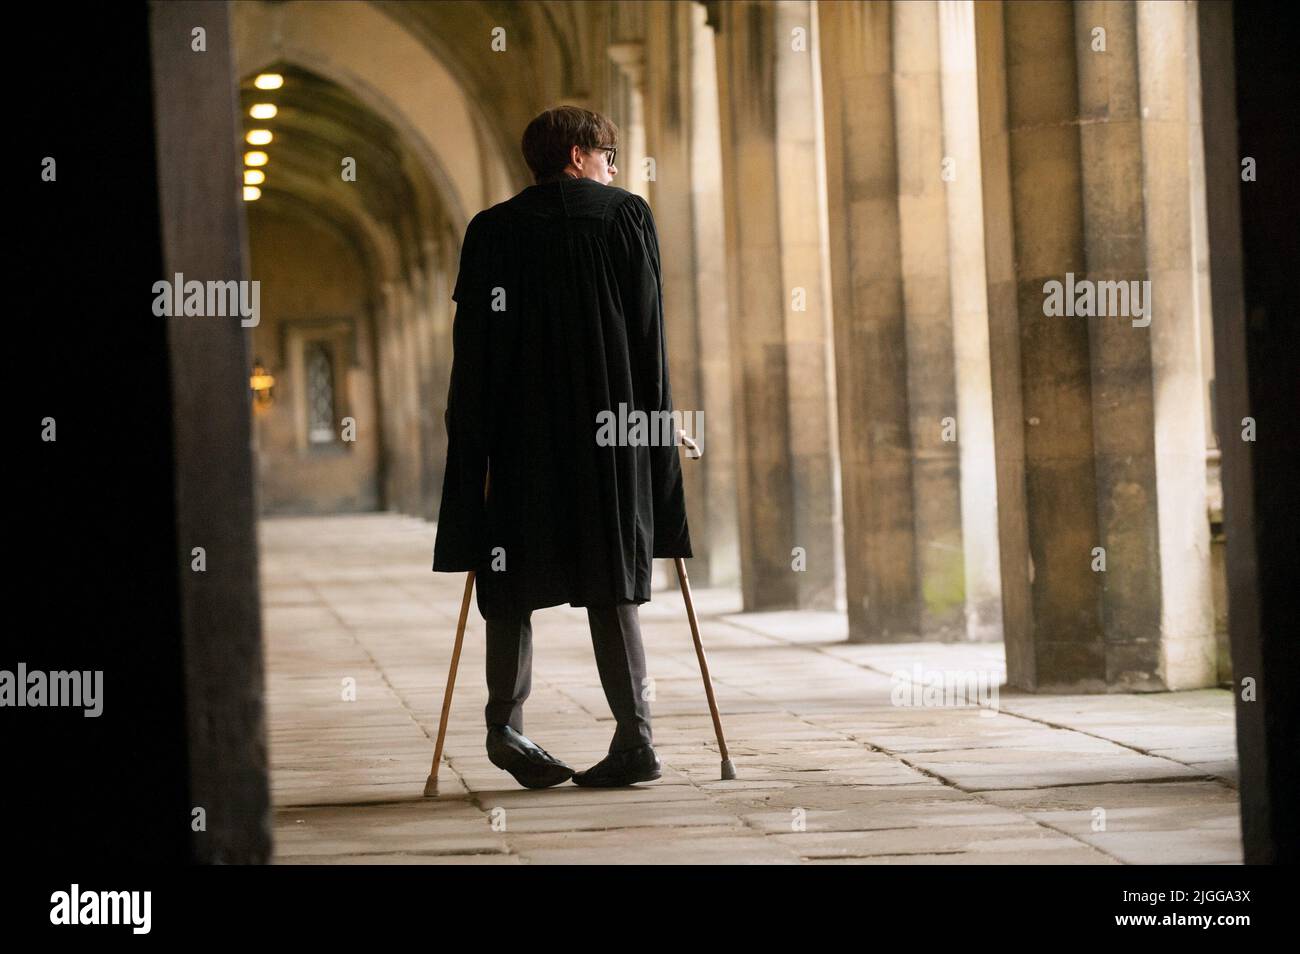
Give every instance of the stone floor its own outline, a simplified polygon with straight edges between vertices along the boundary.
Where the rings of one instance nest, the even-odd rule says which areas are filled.
[[[652,686],[653,729],[665,772],[659,781],[617,791],[581,789],[571,784],[531,792],[489,763],[484,750],[483,620],[471,607],[437,799],[423,799],[465,577],[430,572],[433,526],[414,518],[375,515],[266,519],[261,525],[269,738],[277,863],[859,863],[998,864],[1239,863],[1241,858],[1232,698],[1220,689],[1165,694],[1043,697],[999,691],[979,705],[922,705],[935,671],[999,677],[1004,667],[1001,644],[848,645],[840,614],[801,612],[741,614],[735,591],[696,589],[694,597],[737,780],[720,781],[718,753],[680,593],[668,588],[640,609]],[[534,613],[534,690],[525,710],[525,734],[578,769],[603,756],[614,729],[592,657],[585,611],[564,606]]]

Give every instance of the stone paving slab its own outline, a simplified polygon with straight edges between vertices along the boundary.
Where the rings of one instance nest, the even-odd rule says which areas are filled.
[[[287,857],[277,857],[273,863],[278,864],[343,865],[519,865],[527,863],[519,855],[509,854],[449,855],[391,852],[380,854],[334,855],[316,857],[303,855]]]
[[[736,590],[697,588],[693,591],[737,780],[719,779],[719,756],[688,625],[670,561],[657,561],[655,599],[640,610],[653,694],[654,734],[664,771],[661,780],[624,789],[524,789],[488,761],[484,748],[483,621],[471,607],[436,798],[421,797],[436,735],[465,577],[429,571],[435,528],[421,520],[389,514],[265,519],[261,525],[267,701],[277,864],[1024,864],[1239,863],[1241,859],[1232,696],[1223,689],[1173,693],[1042,696],[999,690],[994,705],[904,706],[918,672],[958,671],[1004,677],[1001,643],[849,645],[844,614],[816,612],[741,613]],[[614,729],[594,665],[585,609],[563,606],[534,612],[534,688],[525,712],[525,733],[577,769],[603,757]]]
[[[903,854],[842,858],[805,859],[804,864],[927,865],[1024,865],[1030,863],[1040,865],[1118,864],[1122,863],[1083,846],[1075,848],[1035,851],[1031,855],[1018,848],[1001,851],[953,851],[935,854]]]
[[[1064,852],[1089,857],[1092,863],[1104,861],[1107,857],[1100,851],[1085,852],[1075,839],[1022,820],[1016,824],[971,826],[889,828],[865,831],[836,832],[832,835],[815,831],[772,835],[774,839],[797,851],[803,860],[917,855],[1011,853],[1022,854],[1022,863],[1038,864],[1038,853]]]
[[[397,852],[428,855],[508,853],[508,847],[501,833],[493,831],[481,811],[468,800],[441,800],[431,805],[429,800],[411,796],[408,791],[406,798],[389,804],[368,806],[363,812],[344,806],[301,807],[278,812],[276,835],[278,856],[319,856],[339,854],[385,854]]]
[[[689,829],[699,827],[724,827],[738,829],[742,827],[734,814],[705,796],[687,799],[651,800],[618,803],[596,802],[590,804],[546,801],[533,806],[508,809],[498,813],[508,826],[510,833],[565,833],[619,829],[674,829],[678,837],[690,837]],[[501,808],[488,795],[481,802],[488,812]],[[647,833],[646,840],[654,840],[655,835]]]
[[[689,840],[665,840],[661,833],[627,828],[601,832],[578,831],[544,835],[511,835],[512,848],[529,864],[588,864],[597,861],[602,864],[797,864],[799,857],[770,838],[743,829],[699,827],[689,831]]]

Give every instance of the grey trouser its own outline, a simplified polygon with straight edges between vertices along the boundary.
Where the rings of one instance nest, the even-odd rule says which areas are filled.
[[[587,607],[588,617],[599,675],[608,704],[618,725],[608,751],[620,751],[652,742],[649,701],[642,697],[646,671],[637,604],[629,602],[607,607]],[[531,690],[532,658],[531,610],[519,615],[486,620],[487,642],[486,672],[489,696],[485,714],[487,724],[507,724],[523,735],[522,707]]]

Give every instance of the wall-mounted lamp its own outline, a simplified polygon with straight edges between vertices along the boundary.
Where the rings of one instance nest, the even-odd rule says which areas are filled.
[[[250,387],[253,393],[254,407],[255,412],[267,410],[274,399],[273,391],[275,383],[275,378],[261,362],[260,359],[255,359],[254,369],[250,377]]]

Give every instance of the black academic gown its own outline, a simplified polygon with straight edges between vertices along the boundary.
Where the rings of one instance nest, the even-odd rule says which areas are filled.
[[[662,283],[657,232],[648,203],[634,193],[584,178],[535,185],[473,217],[467,229],[454,293],[453,362],[446,418],[449,444],[432,570],[454,572],[475,570],[479,611],[488,619],[555,605],[590,606],[650,600],[651,558],[692,556],[684,500],[679,447],[669,443],[603,445],[598,439],[600,411],[672,411],[662,306]],[[484,484],[490,461],[490,494],[484,502]]]

